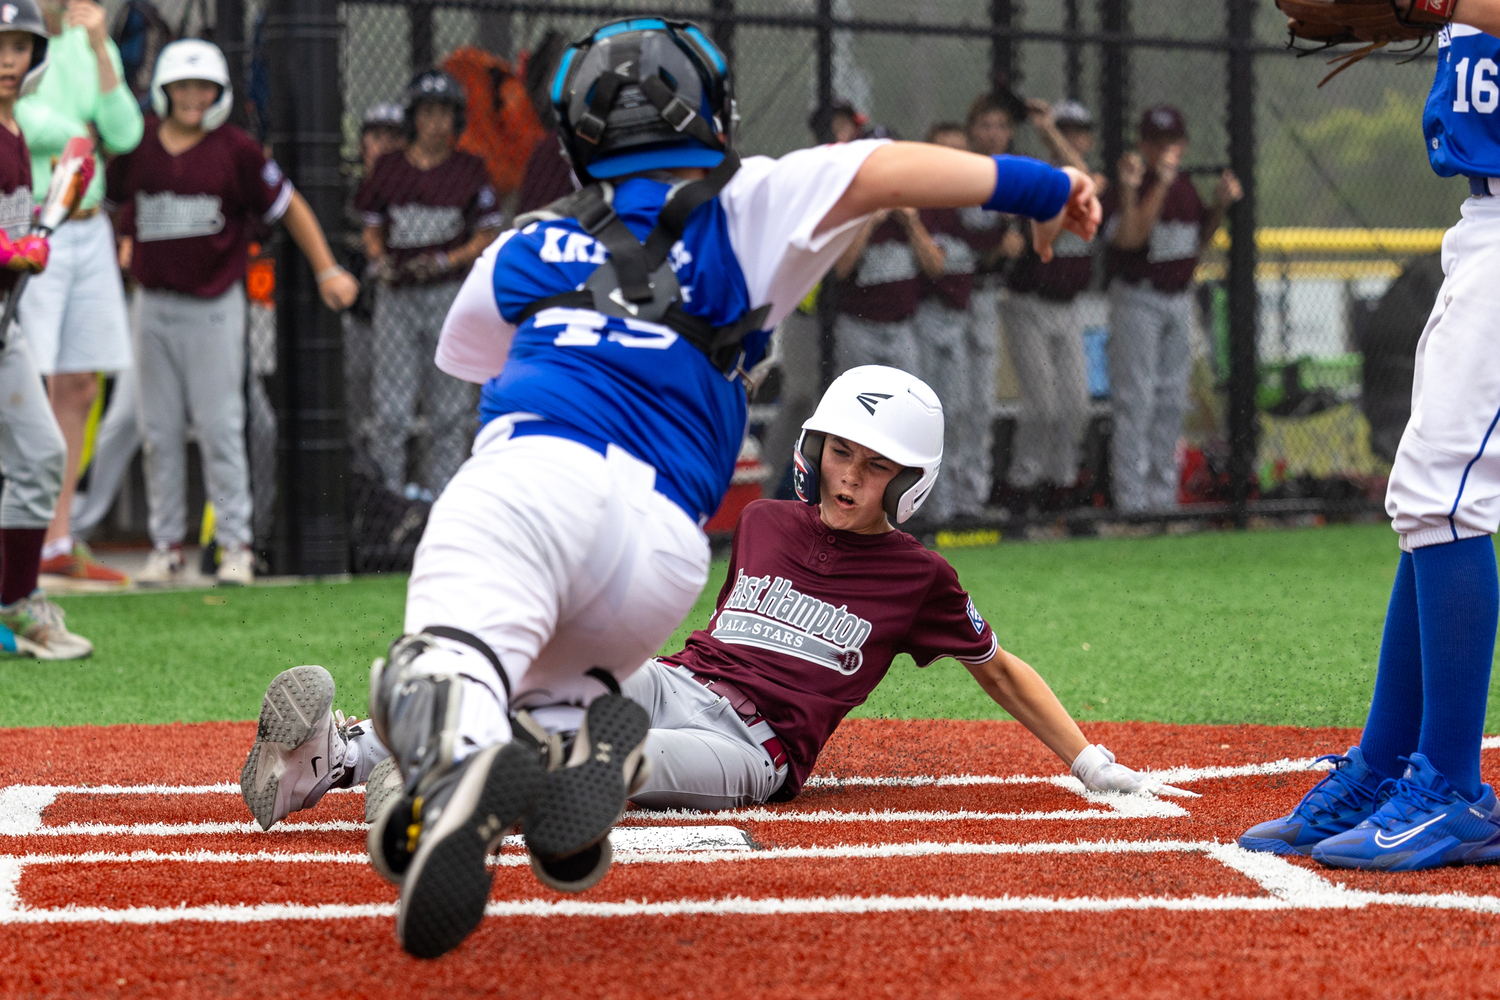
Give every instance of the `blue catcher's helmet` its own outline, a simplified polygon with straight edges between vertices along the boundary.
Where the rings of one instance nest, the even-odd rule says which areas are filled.
[[[732,143],[735,112],[729,68],[721,51],[696,24],[647,16],[608,23],[564,50],[553,75],[549,96],[556,111],[563,142],[578,178],[585,183],[660,168],[718,166]]]

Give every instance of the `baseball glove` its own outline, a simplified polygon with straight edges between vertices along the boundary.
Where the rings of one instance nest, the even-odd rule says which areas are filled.
[[[1292,42],[1300,39],[1319,43],[1318,51],[1349,43],[1362,43],[1358,49],[1341,53],[1328,62],[1335,68],[1319,83],[1320,87],[1342,71],[1376,50],[1394,42],[1423,43],[1422,48],[1452,19],[1458,0],[1277,0],[1277,5],[1287,16]]]

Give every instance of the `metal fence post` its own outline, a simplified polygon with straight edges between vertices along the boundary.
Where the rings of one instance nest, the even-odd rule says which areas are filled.
[[[340,318],[321,304],[311,266],[285,239],[277,263],[278,397],[278,516],[273,571],[305,575],[339,574],[349,568],[349,540],[346,486],[348,463]],[[265,31],[271,81],[270,141],[278,161],[336,243],[343,218],[344,187],[340,169],[343,106],[339,71],[341,32],[338,0],[270,0]]]
[[[1013,0],[990,0],[991,39],[991,81],[996,82],[1004,81],[1007,86],[1014,87],[1019,83],[1016,44],[1012,33],[1015,17],[1015,5]]]
[[[714,16],[712,31],[715,42],[722,51],[732,66],[735,61],[734,41],[735,37],[735,0],[712,0],[711,6]]]
[[[1068,98],[1075,101],[1082,99],[1082,45],[1075,39],[1070,39],[1065,46],[1065,91]],[[1072,35],[1077,35],[1081,30],[1081,19],[1080,0],[1065,0],[1065,30]]]
[[[245,9],[244,0],[216,0],[215,19],[211,38],[224,53],[229,75],[238,96],[248,92],[245,70],[246,49],[245,30]],[[247,117],[244,111],[244,100],[242,95],[231,110],[231,121],[236,125],[245,126]]]
[[[1122,38],[1101,44],[1100,100],[1101,141],[1104,172],[1114,178],[1117,163],[1125,151],[1125,123],[1129,102],[1129,51]],[[1104,33],[1123,35],[1129,31],[1129,0],[1099,0],[1101,28]]]
[[[1258,322],[1256,223],[1254,90],[1255,58],[1253,50],[1256,0],[1228,0],[1228,108],[1229,164],[1244,186],[1244,197],[1228,212],[1231,239],[1227,275],[1230,369],[1229,374],[1229,430],[1231,487],[1236,523],[1243,527],[1247,520],[1246,507],[1254,480],[1257,443],[1256,391],[1258,384],[1257,334]]]
[[[414,2],[407,9],[410,22],[411,73],[414,75],[434,64],[434,16],[435,4],[428,2]]]
[[[832,0],[818,0],[816,36],[818,127],[817,141],[823,143],[832,142],[831,111],[834,98],[833,89],[833,19]],[[835,298],[830,273],[823,278],[817,300],[817,310],[820,334],[820,383],[825,389],[834,378],[835,360]]]

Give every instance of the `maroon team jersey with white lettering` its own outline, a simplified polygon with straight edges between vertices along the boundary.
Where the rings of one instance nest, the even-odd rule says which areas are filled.
[[[106,169],[106,201],[121,208],[120,233],[134,238],[130,272],[142,287],[204,298],[216,298],[245,276],[249,246],[260,227],[278,221],[290,204],[294,190],[274,160],[268,158],[255,140],[236,126],[224,125],[207,133],[196,145],[174,156],[159,141],[160,120],[148,115],[142,140],[134,151],[114,158]]]
[[[662,660],[686,666],[699,676],[728,680],[747,696],[775,731],[789,754],[790,770],[778,799],[799,792],[820,751],[846,714],[866,700],[899,653],[908,653],[923,667],[946,655],[970,664],[988,661],[999,647],[995,636],[945,560],[902,531],[866,536],[827,528],[815,508],[797,501],[761,500],[745,508],[734,535],[728,576],[707,627],[692,634],[682,652]]]
[[[423,170],[412,164],[403,151],[394,151],[380,158],[357,192],[354,207],[364,214],[365,225],[382,228],[391,263],[397,267],[420,254],[455,250],[470,240],[476,230],[499,228],[504,219],[483,160],[471,154],[456,150],[433,168]],[[398,284],[416,283],[411,278],[402,278]]]
[[[13,242],[29,233],[33,218],[34,206],[32,191],[31,157],[24,139],[20,134],[12,134],[9,129],[0,127],[0,227]],[[0,267],[0,293],[9,292],[16,283],[18,272]]]
[[[1160,217],[1151,232],[1146,246],[1135,250],[1123,250],[1110,245],[1107,258],[1109,275],[1131,282],[1149,281],[1158,291],[1173,293],[1186,289],[1192,282],[1199,256],[1201,228],[1206,210],[1194,185],[1187,174],[1179,173],[1165,195]],[[1118,191],[1112,187],[1103,198],[1106,237],[1111,237],[1120,221]],[[1142,204],[1159,182],[1154,173],[1149,173],[1137,195]]]

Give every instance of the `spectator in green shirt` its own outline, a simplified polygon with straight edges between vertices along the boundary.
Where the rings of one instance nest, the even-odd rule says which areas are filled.
[[[95,561],[82,542],[75,543],[69,532],[71,506],[87,419],[98,390],[98,373],[116,373],[131,366],[131,351],[123,286],[116,257],[114,235],[108,217],[100,212],[104,174],[102,157],[79,211],[51,237],[51,266],[29,283],[18,316],[40,373],[49,377],[50,401],[67,444],[67,463],[63,488],[43,553],[42,573],[65,577],[80,588],[97,589],[124,586],[127,577]],[[15,113],[32,154],[33,188],[40,203],[47,189],[52,161],[71,137],[93,136],[100,154],[123,154],[135,149],[143,136],[143,118],[135,97],[123,82],[122,59],[107,33],[105,9],[91,0],[42,0],[43,12],[53,36],[49,45],[50,67],[36,93],[18,101]]]

